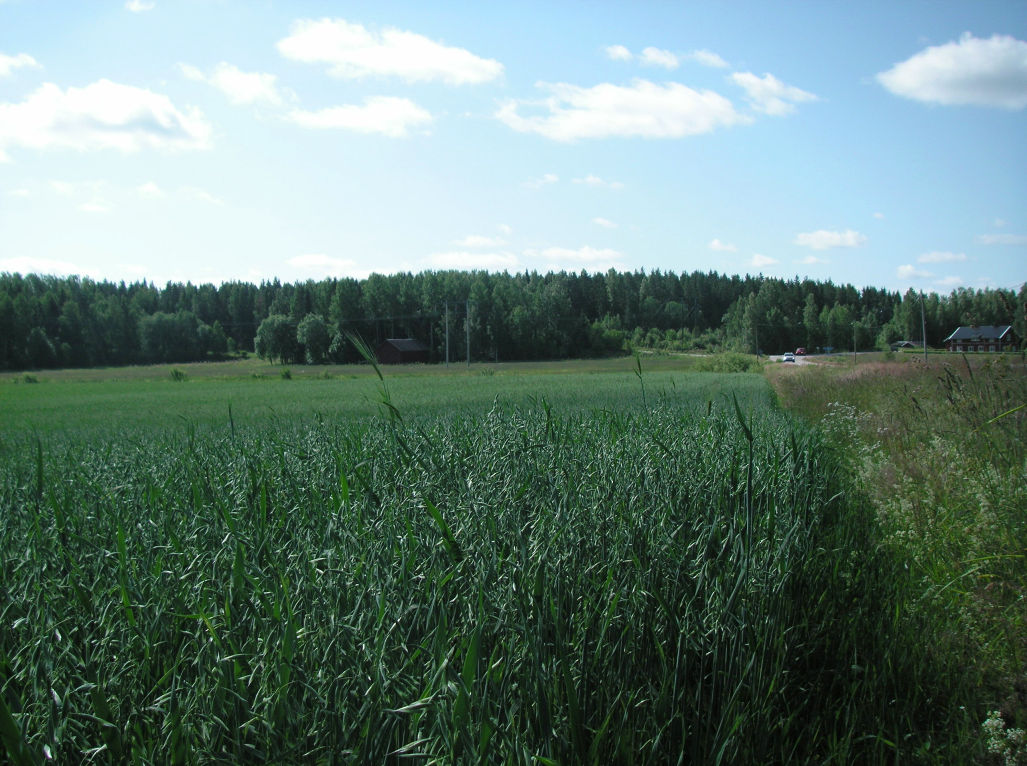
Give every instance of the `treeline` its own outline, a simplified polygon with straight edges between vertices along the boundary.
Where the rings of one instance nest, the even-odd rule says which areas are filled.
[[[345,335],[352,332],[373,345],[387,338],[414,337],[429,346],[432,361],[461,358],[484,360],[546,359],[613,355],[641,347],[676,350],[728,348],[773,353],[800,346],[871,349],[899,339],[921,339],[921,295],[821,282],[706,273],[610,272],[603,274],[549,273],[425,272],[289,283],[166,284],[110,282],[68,277],[0,273],[0,369],[98,366],[202,360],[255,350],[266,358],[288,362],[356,361],[357,355]],[[960,289],[947,296],[928,294],[923,301],[928,345],[938,345],[958,324],[1014,324],[1023,338],[1026,291]]]

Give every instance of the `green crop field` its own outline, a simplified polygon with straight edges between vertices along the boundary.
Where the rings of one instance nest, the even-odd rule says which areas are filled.
[[[9,762],[298,763],[869,763],[960,760],[950,735],[970,716],[933,702],[947,695],[949,678],[919,641],[905,609],[906,570],[879,545],[878,527],[841,463],[813,429],[782,412],[764,377],[628,368],[617,371],[531,371],[373,377],[367,369],[331,377],[135,378],[118,381],[5,383],[0,388],[0,729]]]

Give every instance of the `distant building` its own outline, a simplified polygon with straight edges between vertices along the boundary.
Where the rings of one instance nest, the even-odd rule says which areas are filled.
[[[998,326],[988,325],[984,326],[960,326],[943,341],[949,352],[993,352],[1018,351],[1019,342],[1011,326],[1007,325]]]
[[[412,337],[404,339],[387,339],[377,347],[375,354],[377,361],[382,364],[425,363],[429,362],[429,348]]]
[[[890,344],[890,349],[893,351],[897,351],[903,349],[918,349],[922,348],[922,344],[907,340],[899,340]]]

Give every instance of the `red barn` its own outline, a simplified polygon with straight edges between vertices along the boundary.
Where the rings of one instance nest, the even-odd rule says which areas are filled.
[[[381,364],[424,363],[429,362],[429,348],[412,337],[404,339],[387,339],[377,347],[375,354],[377,361]]]

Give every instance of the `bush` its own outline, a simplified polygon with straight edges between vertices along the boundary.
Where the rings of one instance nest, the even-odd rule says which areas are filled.
[[[704,357],[697,363],[694,370],[707,372],[732,373],[759,372],[762,368],[761,364],[754,356],[731,352],[727,352]]]

